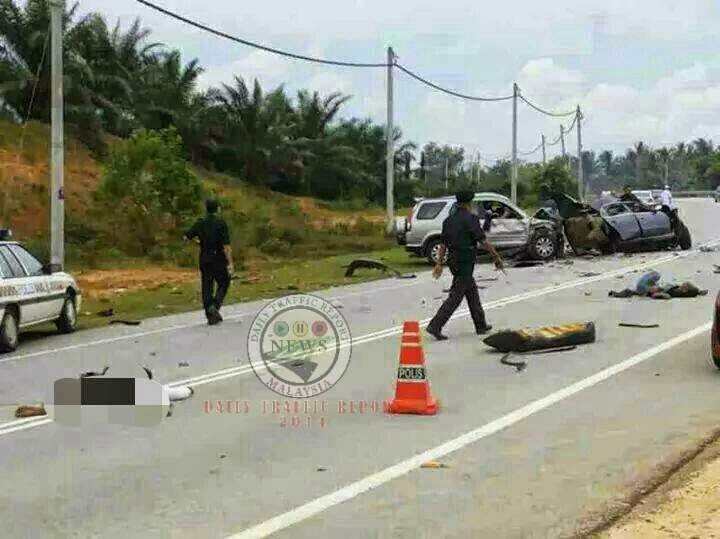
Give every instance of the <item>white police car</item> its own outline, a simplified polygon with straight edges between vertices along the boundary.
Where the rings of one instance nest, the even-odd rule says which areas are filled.
[[[8,229],[0,229],[0,351],[7,352],[15,350],[18,346],[20,330],[45,322],[54,321],[60,333],[69,333],[75,330],[78,312],[81,302],[81,294],[76,282],[69,274],[62,272],[53,273],[18,243],[7,239],[12,235]]]

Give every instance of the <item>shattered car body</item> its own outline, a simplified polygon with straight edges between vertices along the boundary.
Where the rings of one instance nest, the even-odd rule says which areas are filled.
[[[579,249],[597,249],[605,253],[629,250],[634,247],[645,248],[664,248],[678,246],[685,250],[689,249],[692,243],[689,231],[684,223],[676,216],[672,219],[669,215],[661,211],[645,211],[625,202],[617,200],[604,204],[599,210],[581,203],[562,193],[555,193],[553,197],[564,220],[564,230],[569,243],[576,253]]]
[[[562,235],[558,233],[553,221],[529,216],[505,196],[489,192],[475,194],[472,205],[472,211],[480,217],[490,243],[498,250],[522,254],[536,260],[549,260],[557,255]],[[419,200],[404,223],[404,233],[396,232],[398,244],[405,246],[406,250],[416,255],[425,257],[431,265],[436,262],[440,251],[442,224],[444,220],[456,210],[455,196]]]

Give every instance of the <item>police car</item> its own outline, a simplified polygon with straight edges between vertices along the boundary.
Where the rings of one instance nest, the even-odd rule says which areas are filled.
[[[10,352],[17,348],[19,340],[19,331],[37,324],[54,321],[60,333],[70,333],[76,329],[77,315],[81,302],[81,294],[76,282],[69,274],[62,272],[52,272],[17,242],[9,240],[11,233],[8,229],[0,229],[0,352]]]

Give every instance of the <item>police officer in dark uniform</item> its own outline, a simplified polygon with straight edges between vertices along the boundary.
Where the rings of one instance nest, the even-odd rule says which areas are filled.
[[[234,272],[228,227],[224,220],[218,216],[219,205],[217,201],[210,199],[206,201],[206,216],[198,220],[184,235],[185,240],[198,239],[200,246],[199,265],[201,276],[202,299],[208,323],[214,325],[222,321],[222,317],[219,312],[229,287],[232,273]]]
[[[499,269],[503,269],[503,262],[493,247],[488,242],[478,217],[470,212],[470,205],[474,196],[472,191],[457,192],[457,211],[443,221],[442,234],[442,243],[433,276],[437,279],[442,275],[443,267],[442,262],[449,248],[448,265],[454,277],[449,295],[427,327],[426,331],[438,340],[446,340],[447,336],[441,333],[442,329],[465,297],[468,304],[477,334],[481,335],[486,333],[493,327],[488,324],[480,301],[478,289],[473,274],[478,251],[477,246],[479,242],[495,259],[495,266]]]

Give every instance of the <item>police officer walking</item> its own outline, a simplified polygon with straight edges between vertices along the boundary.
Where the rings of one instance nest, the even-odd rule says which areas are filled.
[[[201,277],[202,300],[208,322],[211,326],[217,324],[223,320],[219,312],[229,287],[232,273],[234,272],[228,227],[224,220],[218,216],[219,205],[216,200],[208,199],[206,203],[206,215],[195,223],[184,235],[185,240],[198,239],[200,244],[199,265]]]
[[[432,275],[436,280],[442,275],[445,253],[449,248],[448,265],[453,275],[453,281],[449,295],[425,330],[439,341],[448,339],[441,331],[444,326],[465,297],[467,301],[477,334],[482,335],[491,330],[492,326],[488,325],[480,300],[477,286],[473,274],[477,253],[477,244],[480,243],[494,258],[496,268],[503,269],[503,261],[493,247],[488,242],[478,217],[470,212],[470,205],[474,196],[473,191],[462,191],[457,193],[457,211],[443,221],[442,232],[442,244],[439,251],[438,261]]]

